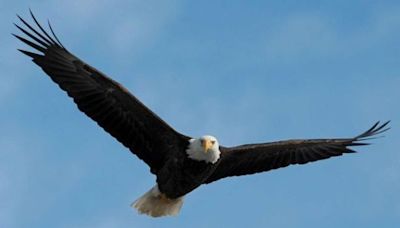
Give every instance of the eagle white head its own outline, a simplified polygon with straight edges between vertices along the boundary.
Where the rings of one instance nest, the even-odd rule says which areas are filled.
[[[221,151],[220,153],[218,140],[214,137],[209,135],[205,135],[197,139],[190,139],[189,142],[190,143],[187,150],[186,151],[187,153],[189,158],[199,161],[204,161],[207,163],[216,163],[220,157]]]

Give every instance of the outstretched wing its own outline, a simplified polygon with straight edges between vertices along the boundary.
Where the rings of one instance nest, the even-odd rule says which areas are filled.
[[[77,105],[79,109],[96,122],[105,130],[150,166],[151,172],[155,173],[160,168],[169,152],[176,151],[178,146],[183,147],[189,138],[177,132],[150,110],[118,83],[84,62],[72,54],[63,46],[54,33],[49,23],[49,27],[53,35],[51,37],[41,26],[31,12],[31,16],[41,32],[35,29],[24,20],[18,16],[27,29],[25,29],[15,24],[30,40],[14,34],[13,35],[23,42],[40,52],[39,54],[21,50],[21,52],[33,58],[33,62],[40,66],[61,89],[67,92]]]
[[[389,121],[381,125],[378,122],[365,132],[353,138],[329,139],[294,140],[281,141],[261,144],[251,144],[228,148],[221,147],[221,160],[215,171],[205,182],[210,183],[219,179],[231,176],[237,176],[257,173],[288,166],[292,164],[304,164],[315,161],[329,158],[335,156],[339,156],[345,153],[351,153],[356,152],[348,147],[355,146],[369,145],[363,141],[370,139],[374,136],[390,129],[386,127]]]

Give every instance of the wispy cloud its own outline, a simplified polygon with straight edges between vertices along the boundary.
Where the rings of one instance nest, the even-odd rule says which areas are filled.
[[[399,8],[395,7],[393,8],[380,8],[371,13],[368,19],[368,25],[345,30],[326,15],[314,11],[297,13],[289,16],[271,30],[266,34],[266,52],[269,61],[290,61],[296,59],[302,59],[311,57],[316,58],[326,58],[332,56],[353,54],[373,48],[382,43],[389,40],[393,40],[399,37],[398,30],[400,26]]]
[[[160,38],[160,34],[168,23],[175,18],[178,13],[180,6],[180,0],[167,1],[160,1],[160,0],[148,2],[138,0],[132,1],[120,1],[116,2],[87,0],[83,1],[74,0],[51,3],[57,6],[56,15],[54,15],[57,21],[61,21],[60,18],[63,18],[63,30],[71,34],[84,34],[88,32],[95,32],[97,39],[90,38],[86,41],[83,40],[85,36],[69,37],[68,39],[78,42],[91,42],[86,44],[91,49],[90,45],[94,45],[93,50],[99,53],[105,53],[104,56],[123,56],[127,58],[134,55],[137,51],[143,49],[154,40]],[[109,58],[110,62],[114,58]],[[79,41],[75,39],[79,37]],[[70,24],[70,27],[65,26]]]
[[[338,40],[337,39],[337,35],[334,28],[330,25],[327,22],[323,15],[310,13],[300,13],[302,14],[292,15],[287,18],[272,31],[267,35],[266,42],[266,52],[269,57],[268,59],[277,59],[285,61],[285,60],[298,58],[306,56],[333,54],[331,51],[336,49]]]
[[[395,55],[399,35],[400,19],[399,8],[393,7],[379,8],[373,7],[360,26],[348,28],[333,22],[323,11],[301,10],[281,16],[282,20],[265,30],[259,28],[242,31],[240,26],[228,25],[238,30],[232,40],[225,34],[230,34],[224,23],[239,22],[238,17],[247,18],[249,23],[269,19],[263,10],[247,12],[243,7],[255,7],[250,4],[220,8],[214,16],[198,10],[217,6],[210,2],[186,3],[179,1],[117,1],[72,0],[68,1],[44,1],[28,6],[10,2],[10,7],[0,8],[1,28],[6,32],[0,56],[3,82],[0,86],[1,117],[0,160],[0,227],[11,227],[57,225],[67,227],[124,227],[128,224],[143,227],[180,227],[210,225],[223,221],[229,226],[238,226],[244,221],[249,225],[299,227],[320,226],[333,213],[338,216],[355,216],[358,223],[371,215],[384,219],[400,215],[398,203],[399,182],[398,131],[390,131],[373,146],[362,148],[365,153],[303,167],[275,173],[224,181],[195,192],[188,197],[181,217],[156,221],[137,215],[128,205],[154,184],[154,177],[148,173],[148,167],[81,114],[62,93],[54,93],[58,88],[48,80],[40,70],[14,49],[24,47],[7,33],[14,32],[11,22],[15,21],[15,12],[28,17],[27,7],[31,7],[42,22],[49,18],[62,41],[75,54],[119,81],[170,123],[189,135],[214,134],[227,145],[297,136],[330,136],[330,133],[348,134],[377,118],[393,118],[393,129],[400,112],[397,103],[399,79]],[[350,74],[307,80],[309,75],[299,71],[297,81],[280,72],[305,59],[312,63],[301,68],[312,72],[318,59],[339,59],[346,55],[367,58],[373,57],[385,45],[391,56],[382,55],[383,63],[374,61],[355,70],[361,77]],[[200,38],[194,40],[189,26],[202,26]],[[219,17],[226,17],[218,22],[225,35],[218,37],[219,29],[208,30]],[[269,70],[259,70],[273,66],[280,69],[273,81]],[[161,49],[166,45],[165,39],[175,40],[172,49]],[[356,193],[349,191],[347,185],[362,190]],[[206,221],[197,215],[208,212]],[[319,72],[323,75],[332,71],[324,68]],[[349,205],[345,200],[352,200],[360,204]],[[265,37],[260,39],[247,40],[250,36]],[[390,71],[384,63],[394,63]],[[271,1],[267,7],[278,10]],[[310,179],[298,174],[303,170]],[[357,60],[348,57],[350,65]],[[333,15],[342,15],[337,8]],[[167,33],[172,26],[175,34]],[[191,57],[178,59],[174,55]],[[182,28],[179,20],[186,20]],[[253,69],[255,64],[260,64],[259,69]],[[253,209],[240,208],[243,204]],[[258,12],[258,17],[248,12]],[[254,33],[239,37],[249,31]],[[339,225],[347,221],[337,220]],[[379,77],[370,76],[379,73]]]

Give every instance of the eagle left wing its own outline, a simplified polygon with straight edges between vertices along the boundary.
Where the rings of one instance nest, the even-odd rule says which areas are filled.
[[[150,171],[155,174],[163,165],[166,159],[170,157],[172,153],[178,153],[183,148],[185,148],[190,138],[176,131],[147,107],[124,87],[120,84],[69,52],[60,42],[49,24],[50,30],[54,36],[49,35],[42,27],[31,12],[31,16],[40,31],[34,28],[24,20],[18,16],[21,21],[26,27],[24,28],[15,24],[19,30],[23,32],[27,37],[15,35],[18,39],[35,49],[37,53],[21,50],[20,51],[32,58],[33,62],[40,66],[55,83],[71,97],[79,109],[115,138],[146,163],[150,166]]]
[[[365,132],[355,137],[351,138],[325,139],[293,140],[280,141],[276,142],[259,144],[251,144],[228,148],[221,147],[221,160],[215,171],[204,183],[209,183],[226,177],[233,176],[247,175],[279,168],[285,167],[292,164],[304,164],[315,161],[329,158],[335,156],[339,156],[345,153],[354,153],[355,151],[347,147],[356,146],[370,145],[362,141],[371,139],[375,136],[390,129],[385,127],[389,124],[389,120],[380,126],[378,122]]]

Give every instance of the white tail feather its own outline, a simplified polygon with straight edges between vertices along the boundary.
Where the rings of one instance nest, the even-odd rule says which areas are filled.
[[[170,215],[177,215],[179,212],[183,204],[183,196],[175,199],[170,199],[165,197],[159,190],[157,185],[156,185],[137,200],[131,204],[131,207],[136,208],[140,214],[146,214],[153,217],[158,217]]]

